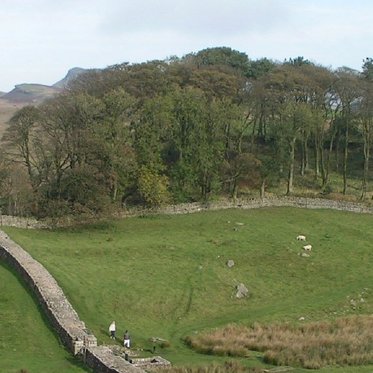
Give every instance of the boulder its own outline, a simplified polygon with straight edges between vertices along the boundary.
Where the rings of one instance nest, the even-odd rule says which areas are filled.
[[[240,299],[245,297],[248,296],[249,291],[246,286],[242,283],[241,283],[236,286],[237,293],[236,294],[236,298],[238,298]]]
[[[228,260],[227,262],[227,266],[230,268],[232,268],[235,264],[233,260]]]

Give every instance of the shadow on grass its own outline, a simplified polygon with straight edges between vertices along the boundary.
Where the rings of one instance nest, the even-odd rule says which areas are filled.
[[[0,260],[0,265],[11,273],[20,285],[31,298],[38,312],[45,327],[50,331],[58,345],[66,351],[71,354],[63,344],[57,333],[50,323],[50,322],[47,316],[37,298],[35,293],[30,289],[21,276],[10,264],[3,260]],[[92,370],[85,366],[85,364],[80,360],[71,355],[66,359],[73,365],[79,367],[83,369],[87,372],[92,372]]]
[[[68,356],[66,359],[69,363],[70,364],[73,366],[80,368],[84,370],[88,373],[93,373],[94,371],[86,366],[83,361],[73,356]]]

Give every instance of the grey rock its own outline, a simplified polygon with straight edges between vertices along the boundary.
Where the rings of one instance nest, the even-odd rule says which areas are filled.
[[[228,260],[227,262],[227,266],[230,268],[232,268],[235,264],[233,260]]]
[[[242,283],[241,283],[236,286],[237,293],[236,294],[236,298],[240,298],[239,299],[246,297],[247,295],[248,297],[249,291],[246,286]]]

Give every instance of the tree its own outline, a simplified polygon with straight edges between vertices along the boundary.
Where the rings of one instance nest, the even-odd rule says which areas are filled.
[[[248,57],[245,53],[234,50],[228,47],[216,47],[214,48],[210,48],[204,49],[200,51],[195,54],[190,54],[184,57],[184,60],[190,61],[198,66],[206,66],[210,65],[221,66],[226,66],[239,71],[244,75],[248,74],[249,65],[249,61]]]
[[[284,64],[288,64],[293,66],[297,66],[299,67],[305,65],[311,65],[312,63],[307,59],[306,59],[302,56],[298,56],[294,58],[289,58],[289,60],[285,60]]]
[[[366,194],[368,186],[369,165],[370,157],[370,152],[372,144],[373,138],[373,84],[371,80],[367,80],[363,86],[363,95],[359,103],[359,109],[358,128],[361,134],[363,141],[363,148],[364,162],[362,179],[361,190],[361,199],[363,200]]]
[[[282,148],[286,149],[288,155],[286,165],[288,170],[287,185],[287,194],[291,194],[293,190],[294,171],[296,150],[296,144],[300,141],[303,151],[301,172],[304,172],[307,164],[308,154],[308,138],[314,125],[318,120],[319,106],[323,96],[318,93],[319,89],[312,79],[314,75],[313,66],[308,64],[285,64],[274,69],[255,84],[258,94],[260,109],[258,110],[260,121],[264,123],[264,118],[270,125],[270,134]]]
[[[249,64],[248,70],[246,74],[246,77],[250,78],[257,79],[267,74],[273,69],[275,68],[276,64],[275,62],[266,58],[261,58],[261,59],[250,61]]]
[[[351,127],[356,114],[355,106],[362,94],[358,73],[354,70],[346,68],[342,68],[337,71],[337,76],[338,80],[334,83],[334,88],[341,104],[341,120],[344,130],[343,167],[342,173],[343,175],[343,194],[346,194],[347,190],[347,178],[348,156]]]
[[[293,192],[294,169],[295,157],[295,149],[296,141],[301,137],[302,131],[312,120],[312,112],[306,103],[299,104],[290,103],[284,107],[280,116],[279,126],[277,130],[277,133],[280,139],[288,149],[288,168],[287,189],[286,194],[289,195]]]
[[[138,184],[139,192],[144,201],[147,206],[152,207],[157,207],[169,202],[170,200],[170,195],[168,191],[168,179],[165,175],[161,175],[155,171],[150,169],[146,166],[142,166],[139,170],[138,179]]]
[[[367,58],[363,60],[362,73],[363,77],[367,80],[369,81],[373,81],[373,58],[367,57]]]
[[[40,110],[32,106],[26,106],[19,110],[10,120],[10,125],[7,130],[3,139],[10,148],[9,155],[14,161],[22,163],[26,168],[32,188],[36,192],[41,182],[41,174],[38,161],[34,152],[34,150],[38,141],[35,131],[39,123],[40,117]]]
[[[112,202],[116,202],[119,195],[122,200],[125,193],[132,189],[136,179],[137,165],[135,150],[133,144],[133,136],[131,132],[131,124],[137,120],[136,100],[121,88],[107,92],[102,98],[103,108],[102,116],[93,130],[93,139],[96,144],[94,157],[97,167],[105,177],[106,182]]]
[[[249,153],[239,153],[229,161],[226,160],[223,164],[223,171],[225,178],[224,182],[230,184],[230,194],[233,199],[236,200],[238,195],[240,185],[249,184],[255,184],[255,181],[259,179],[259,175],[258,170],[261,163],[253,154]]]
[[[281,158],[276,153],[275,149],[271,148],[268,152],[263,152],[258,155],[258,168],[260,179],[260,197],[262,200],[265,196],[266,187],[272,184],[274,184],[279,180],[280,176],[280,168]]]

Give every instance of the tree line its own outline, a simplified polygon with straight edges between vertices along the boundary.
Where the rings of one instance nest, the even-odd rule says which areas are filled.
[[[71,82],[64,92],[38,106],[25,106],[14,115],[2,140],[0,163],[0,204],[3,212],[41,217],[89,212],[98,213],[108,208],[129,205],[157,206],[166,203],[208,200],[222,195],[236,198],[242,193],[255,190],[263,197],[268,187],[286,183],[286,195],[293,194],[296,175],[311,178],[321,193],[330,189],[330,175],[336,173],[342,177],[342,194],[348,193],[348,179],[352,168],[360,182],[360,196],[363,200],[368,192],[370,152],[372,147],[373,89],[373,59],[365,58],[361,72],[346,67],[332,70],[298,57],[279,63],[268,59],[250,60],[245,53],[224,47],[207,49],[183,56],[137,64],[124,63],[84,73]],[[359,161],[351,165],[352,153]]]

